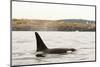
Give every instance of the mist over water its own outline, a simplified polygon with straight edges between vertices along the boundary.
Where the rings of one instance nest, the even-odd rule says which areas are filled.
[[[72,53],[60,54],[48,54],[44,57],[38,57],[34,56],[36,55],[36,41],[34,32],[36,31],[13,31],[12,34],[12,65],[22,65],[37,64],[53,63],[67,62],[71,62],[84,61],[94,61],[95,59],[95,32],[61,32],[55,31],[57,32],[52,31],[48,32],[50,31],[38,31],[38,32],[46,45],[49,48],[73,48],[77,49],[77,51]]]

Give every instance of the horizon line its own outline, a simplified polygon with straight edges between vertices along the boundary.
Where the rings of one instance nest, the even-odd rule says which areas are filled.
[[[85,20],[94,21],[96,20],[86,19],[73,19],[75,18],[68,19],[70,18],[66,19],[67,18],[63,19],[40,19],[28,18],[11,18],[14,19],[21,19],[26,20],[24,19],[31,20],[52,20],[50,21],[55,20],[55,21],[60,20]]]

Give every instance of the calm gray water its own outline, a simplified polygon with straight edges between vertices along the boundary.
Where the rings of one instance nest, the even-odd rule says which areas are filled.
[[[42,32],[40,31],[38,32],[49,49],[50,48],[76,48],[77,50],[77,51],[73,53],[63,54],[65,55],[53,54],[49,54],[45,56],[47,57],[37,57],[35,56],[36,52],[36,42],[35,38],[34,31],[13,31],[12,34],[12,65],[22,65],[37,64],[53,63],[67,62],[71,62],[84,61],[94,61],[95,59],[95,32]]]

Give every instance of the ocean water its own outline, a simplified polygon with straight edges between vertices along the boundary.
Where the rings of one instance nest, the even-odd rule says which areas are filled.
[[[12,34],[12,65],[23,65],[38,64],[54,63],[70,62],[88,61],[94,61],[95,59],[95,32],[60,32],[54,31],[56,32],[49,31],[47,32],[48,31],[41,32],[43,31],[38,31],[38,32],[48,48],[74,48],[78,50],[72,53],[60,54],[48,54],[44,57],[38,57],[34,56],[36,55],[36,41],[34,31],[13,31]]]

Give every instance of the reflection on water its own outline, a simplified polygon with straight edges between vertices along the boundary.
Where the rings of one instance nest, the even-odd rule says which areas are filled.
[[[95,60],[95,32],[42,32],[40,31],[38,32],[44,41],[48,48],[76,48],[77,50],[76,52],[64,54],[46,54],[46,56],[44,57],[37,57],[35,56],[36,52],[36,43],[35,36],[33,31],[13,31],[12,34],[12,65],[22,65],[37,64],[53,63],[67,62],[71,62],[84,61],[91,61]]]

